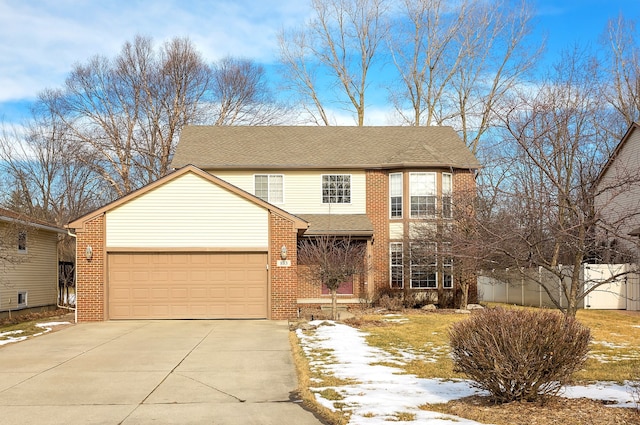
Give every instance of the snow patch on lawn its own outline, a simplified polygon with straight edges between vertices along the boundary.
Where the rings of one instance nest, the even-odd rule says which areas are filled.
[[[351,425],[382,425],[387,423],[442,425],[447,424],[474,425],[480,423],[453,416],[421,410],[418,406],[428,403],[442,403],[476,394],[487,394],[473,387],[468,380],[423,379],[404,373],[401,369],[382,365],[391,363],[402,364],[397,359],[397,352],[392,354],[367,344],[365,338],[367,334],[359,330],[339,323],[316,321],[310,323],[318,327],[312,331],[296,331],[311,368],[323,375],[330,375],[346,380],[351,383],[334,387],[315,387],[311,389],[319,403],[334,411],[349,411]],[[609,401],[612,406],[635,407],[628,386],[605,383],[598,383],[587,386],[573,386],[564,388],[563,396],[571,398],[585,397]],[[408,360],[416,357],[416,352],[400,357]],[[413,417],[413,420],[401,421],[402,417]],[[432,351],[437,347],[429,347]]]
[[[29,335],[20,335],[25,332],[22,330],[15,330],[13,331],[8,331],[0,333],[0,346],[12,343],[23,341],[27,339]],[[31,335],[32,337],[39,336],[52,331],[53,327],[57,326],[66,325],[70,324],[70,322],[49,322],[47,323],[39,323],[34,326],[36,326],[43,329],[43,331]],[[13,336],[15,335],[19,335],[21,336]]]

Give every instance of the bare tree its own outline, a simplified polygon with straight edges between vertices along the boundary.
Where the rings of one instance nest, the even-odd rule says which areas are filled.
[[[280,37],[281,59],[284,66],[284,74],[289,88],[296,92],[306,110],[317,124],[327,125],[331,124],[327,109],[329,101],[320,94],[326,88],[322,81],[326,77],[330,86],[339,88],[338,98],[344,99],[343,103],[355,113],[357,125],[363,126],[366,106],[366,94],[369,82],[369,74],[381,43],[387,32],[385,17],[387,7],[385,0],[311,0],[314,16],[301,30],[282,33]]]
[[[389,37],[394,61],[400,77],[401,87],[398,91],[394,85],[391,99],[403,121],[411,125],[451,125],[459,131],[462,137],[473,153],[477,153],[481,137],[496,123],[494,112],[496,105],[502,102],[523,76],[534,66],[536,57],[540,52],[540,47],[526,45],[531,29],[532,14],[526,1],[514,2],[506,1],[484,2],[469,0],[454,3],[444,0],[404,0],[402,18]]]
[[[226,57],[213,64],[211,88],[212,94],[212,116],[215,120],[214,125],[277,125],[283,123],[289,112],[285,106],[275,100],[268,84],[264,68],[251,60]]]
[[[408,259],[405,270],[432,273],[438,290],[438,302],[443,305],[453,303],[457,308],[466,309],[469,302],[470,290],[475,287],[478,272],[490,258],[487,241],[483,239],[482,229],[478,225],[479,215],[478,211],[479,205],[476,189],[456,192],[450,202],[442,202],[444,219],[431,222],[415,223],[410,236]]]
[[[364,274],[367,268],[365,255],[366,251],[366,243],[348,238],[342,238],[334,236],[319,236],[305,238],[298,243],[298,263],[303,266],[300,270],[300,277],[304,278],[313,283],[326,286],[330,291],[332,299],[332,319],[336,321],[338,317],[337,308],[337,292],[340,285],[358,275]]]
[[[626,19],[621,14],[618,18],[609,20],[607,27],[602,38],[602,44],[604,57],[603,62],[603,76],[602,80],[603,96],[613,112],[612,120],[604,120],[605,130],[609,132],[613,138],[619,140],[629,126],[640,118],[640,48],[638,44],[639,36],[634,21]]]
[[[200,120],[200,103],[204,98],[210,83],[210,69],[204,62],[189,40],[177,38],[166,43],[156,52],[150,38],[139,36],[132,43],[126,42],[119,55],[112,60],[103,56],[95,56],[85,64],[77,64],[67,79],[64,89],[44,91],[40,97],[40,103],[62,124],[67,138],[83,160],[111,186],[116,196],[121,196],[142,185],[158,178],[167,172],[180,129],[186,124]]]
[[[100,193],[105,189],[98,177],[82,163],[77,160],[77,155],[65,141],[64,126],[49,117],[38,115],[34,111],[34,118],[23,128],[3,126],[0,135],[0,169],[7,187],[11,187],[7,197],[0,202],[13,211],[24,214],[29,217],[61,225],[89,210],[98,206],[104,199]]]
[[[510,180],[503,188],[508,194],[507,204],[503,206],[502,224],[491,226],[483,223],[484,239],[494,241],[494,247],[512,267],[521,270],[542,268],[555,277],[552,284],[547,280],[537,280],[556,307],[573,317],[581,300],[605,281],[592,285],[583,285],[579,277],[582,264],[599,248],[598,234],[608,228],[600,211],[603,206],[595,203],[600,191],[609,189],[597,185],[598,174],[607,157],[608,146],[611,142],[599,129],[599,113],[602,107],[591,58],[582,51],[576,49],[564,55],[533,96],[530,92],[523,93],[519,100],[504,116],[506,136],[503,142],[511,145],[511,154],[518,158],[512,165]],[[626,177],[625,181],[614,181],[611,186],[627,185],[640,182],[638,171]]]

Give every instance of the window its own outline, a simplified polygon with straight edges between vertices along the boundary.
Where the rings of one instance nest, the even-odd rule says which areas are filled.
[[[436,254],[437,246],[436,242],[431,242],[424,244],[411,244],[411,254],[410,271],[411,275],[411,288],[437,288],[437,258]]]
[[[389,185],[390,207],[390,218],[402,218],[403,189],[403,177],[402,173],[393,173],[389,175]]]
[[[443,288],[448,289],[453,289],[453,280],[452,276],[453,266],[453,259],[451,255],[451,242],[444,242],[441,244],[442,250],[441,254],[443,269]]]
[[[322,175],[322,203],[351,203],[351,175]]]
[[[17,293],[17,301],[18,307],[26,307],[27,305],[27,293],[26,291],[22,291]]]
[[[437,194],[436,187],[436,173],[424,173],[410,173],[409,183],[410,187],[410,214],[411,218],[422,218],[435,217],[436,211],[436,198]]]
[[[448,173],[442,173],[442,214],[443,218],[453,218],[452,203],[452,174]]]
[[[24,231],[20,231],[18,234],[17,248],[19,253],[26,253],[27,251],[27,233]]]
[[[255,195],[265,201],[272,203],[283,203],[283,175],[269,175],[265,174],[263,175],[255,175],[254,178]]]
[[[390,245],[390,280],[391,288],[403,288],[403,242],[391,242]]]

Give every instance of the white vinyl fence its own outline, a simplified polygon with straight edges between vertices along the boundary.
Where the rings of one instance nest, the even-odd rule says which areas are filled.
[[[562,280],[552,273],[541,268],[536,269],[485,271],[479,273],[478,282],[478,293],[480,301],[505,303],[531,306],[556,308],[549,296],[538,282],[544,282],[546,286],[552,290],[553,297],[559,301],[562,307],[568,305],[562,294],[562,286],[568,287],[570,283],[571,269],[566,266],[562,266]],[[600,309],[640,310],[640,279],[635,265],[627,264],[586,264],[582,267],[580,279],[584,289],[599,285],[579,303],[579,308]]]

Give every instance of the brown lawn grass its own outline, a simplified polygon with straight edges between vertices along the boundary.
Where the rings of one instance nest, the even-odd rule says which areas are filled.
[[[348,321],[349,325],[360,328],[368,333],[367,341],[370,345],[384,349],[391,354],[390,360],[401,360],[400,350],[412,353],[418,360],[405,362],[404,372],[424,378],[465,378],[453,372],[453,365],[449,357],[448,340],[448,330],[451,324],[464,319],[469,316],[450,312],[423,312],[408,311],[401,314],[402,320],[382,314],[364,314]],[[600,425],[611,424],[640,424],[640,414],[639,410],[606,407],[602,402],[584,399],[572,400],[561,398],[549,398],[544,404],[528,403],[511,403],[496,406],[484,397],[472,397],[439,405],[424,405],[425,409],[443,412],[485,423],[500,425],[523,424],[523,425],[560,423],[573,425],[584,424]],[[581,310],[576,318],[591,329],[593,339],[589,359],[584,368],[575,375],[575,383],[597,381],[614,381],[620,383],[627,380],[640,380],[640,312]],[[330,377],[319,377],[325,385],[329,385]],[[332,412],[334,417],[328,423],[341,424]],[[308,403],[313,403],[313,395],[308,391]],[[297,345],[297,338],[293,338],[292,345]],[[330,352],[317,355],[330,356]]]
[[[14,316],[10,318],[4,318],[0,319],[0,333],[12,331],[23,331],[20,333],[11,336],[17,337],[24,336],[28,337],[43,332],[43,328],[36,326],[36,324],[54,321],[73,321],[71,316],[68,310],[53,310],[51,311],[36,313],[32,313],[21,316]],[[52,331],[61,329],[64,326],[59,326],[52,328]],[[8,336],[2,337],[0,335],[0,340],[8,339]]]

